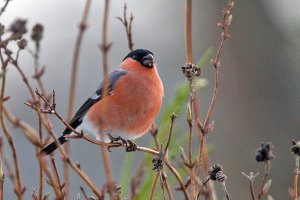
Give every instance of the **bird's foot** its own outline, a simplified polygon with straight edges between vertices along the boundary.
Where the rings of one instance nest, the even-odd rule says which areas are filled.
[[[115,144],[119,144],[119,146],[125,146],[126,148],[125,152],[132,152],[137,150],[137,146],[134,142],[130,140],[126,140],[119,136],[117,137],[113,137],[112,135],[108,134],[107,134],[110,140],[111,140],[110,143]],[[108,146],[107,148],[109,152],[111,150],[109,149],[115,146]],[[115,147],[117,147],[116,145]]]
[[[137,145],[131,140],[127,140],[126,147],[126,152],[132,152],[137,150]]]
[[[113,137],[112,135],[108,133],[109,134],[107,134],[110,140],[111,140],[110,143],[113,144],[120,144],[117,146],[108,146],[107,149],[110,153],[110,148],[114,147],[123,146],[125,145],[127,149],[127,142],[126,140],[119,136],[117,137]]]

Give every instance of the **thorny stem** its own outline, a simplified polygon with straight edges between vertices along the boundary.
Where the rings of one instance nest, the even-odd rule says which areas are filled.
[[[79,58],[79,54],[80,52],[83,35],[87,27],[87,20],[91,3],[91,0],[87,0],[81,22],[80,22],[78,35],[77,38],[73,55],[72,68],[71,73],[69,102],[68,113],[67,121],[69,122],[73,116],[74,112],[75,98],[76,94],[77,82],[77,75]],[[65,188],[66,194],[66,199],[70,199],[70,176],[68,168],[66,164],[64,164],[65,185],[66,189]],[[65,146],[66,153],[69,154],[70,149],[70,145],[68,142]]]
[[[268,177],[270,173],[271,164],[272,163],[268,160],[264,162],[265,169],[264,174],[264,178],[263,176],[262,183],[260,188],[260,192],[258,194],[258,200],[262,199],[262,198],[265,194],[264,187],[267,181]]]
[[[294,200],[298,200],[298,183],[299,167],[299,155],[295,155],[295,162],[294,177],[294,191],[293,189]]]

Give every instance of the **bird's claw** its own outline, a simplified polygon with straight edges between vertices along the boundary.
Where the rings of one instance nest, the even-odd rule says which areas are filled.
[[[126,147],[126,152],[132,152],[137,150],[137,146],[133,141],[129,140],[127,140]]]
[[[130,140],[126,140],[119,136],[117,137],[113,137],[112,135],[108,134],[107,134],[110,140],[111,140],[110,143],[115,144],[119,144],[121,146],[125,146],[126,148],[126,150],[124,151],[129,152],[135,151],[137,150],[137,146],[134,142]],[[113,146],[108,146],[107,149],[110,153],[110,148],[115,147]]]

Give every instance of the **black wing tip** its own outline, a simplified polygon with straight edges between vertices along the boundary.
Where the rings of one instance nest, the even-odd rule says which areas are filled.
[[[57,146],[55,142],[55,141],[45,147],[41,150],[41,154],[48,155],[49,155],[54,152],[57,148]],[[67,142],[66,138],[63,136],[65,135],[61,136],[62,137],[58,138],[58,142],[59,141],[61,145],[65,143],[66,142]]]

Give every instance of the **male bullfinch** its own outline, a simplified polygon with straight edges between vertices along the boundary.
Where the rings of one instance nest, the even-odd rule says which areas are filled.
[[[88,98],[75,114],[70,123],[73,128],[79,131],[83,131],[95,134],[104,141],[108,142],[111,137],[116,138],[120,137],[126,140],[135,139],[145,134],[150,128],[161,108],[163,96],[163,85],[156,68],[153,58],[153,53],[145,49],[136,49],[128,54],[120,65],[120,68],[110,73],[105,79],[108,83],[108,95],[103,96],[104,80],[92,95],[89,99]],[[66,128],[62,136],[57,139],[62,144],[68,141],[67,135],[72,133],[71,129]],[[54,141],[41,151],[47,154],[51,154],[57,147]]]

